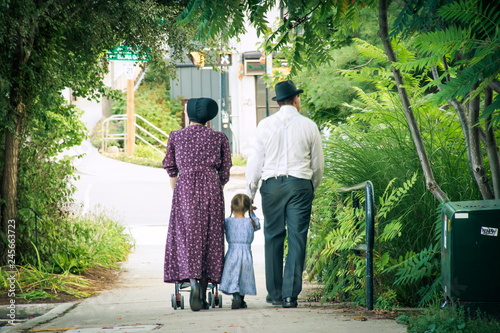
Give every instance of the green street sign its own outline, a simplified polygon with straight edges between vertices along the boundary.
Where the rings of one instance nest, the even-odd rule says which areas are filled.
[[[149,61],[151,60],[148,54],[140,54],[137,48],[133,48],[128,46],[117,46],[111,50],[107,50],[108,60],[125,61]]]

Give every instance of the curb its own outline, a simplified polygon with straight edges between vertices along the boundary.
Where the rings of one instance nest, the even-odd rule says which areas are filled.
[[[8,305],[2,305],[0,308],[0,318],[8,320],[10,313],[15,311],[15,319],[27,319],[31,317],[35,317],[40,316],[46,313],[56,307],[59,303],[45,303],[43,304],[24,304],[14,305],[11,310]]]
[[[25,330],[29,330],[36,326],[46,322],[48,322],[60,316],[64,313],[76,307],[80,302],[69,302],[71,303],[51,304],[36,304],[34,308],[32,305],[31,309],[39,312],[45,310],[51,309],[43,314],[42,314],[37,317],[30,319],[22,323],[9,326],[5,326],[0,328],[0,332],[4,333],[9,332],[19,332]],[[21,305],[17,305],[15,309],[23,307]],[[30,308],[25,307],[29,309],[24,309],[25,312],[28,312]],[[34,314],[30,312],[29,316],[33,316]]]
[[[244,166],[232,166],[230,170],[230,175],[233,176],[245,176],[245,171],[246,167]]]

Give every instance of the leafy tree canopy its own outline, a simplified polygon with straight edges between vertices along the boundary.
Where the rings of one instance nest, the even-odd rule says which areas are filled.
[[[8,220],[19,220],[19,227],[27,230],[30,226],[17,207],[24,208],[26,202],[36,203],[37,208],[49,214],[56,214],[61,204],[67,197],[66,178],[72,171],[69,164],[55,160],[55,155],[66,147],[76,144],[81,138],[81,125],[74,121],[68,121],[68,116],[78,120],[78,114],[71,107],[62,107],[61,91],[68,86],[75,96],[98,98],[103,95],[114,95],[104,85],[102,80],[108,68],[107,51],[121,45],[129,46],[167,66],[169,57],[180,57],[189,46],[192,33],[189,25],[181,26],[175,24],[177,17],[184,9],[188,1],[146,0],[0,0],[0,86],[0,217],[2,222],[0,236],[0,252],[4,254]],[[37,197],[30,184],[39,184],[30,178],[37,169],[39,178],[58,169],[58,182],[47,197]],[[29,239],[19,239],[19,244],[29,244]],[[75,137],[68,137],[67,132],[75,133]],[[44,135],[44,130],[51,131],[49,135]],[[36,152],[35,147],[44,147]],[[53,140],[43,140],[44,136]]]
[[[378,1],[371,0],[305,1],[299,0],[279,1],[267,0],[261,1],[251,0],[227,3],[210,0],[192,0],[181,16],[182,22],[197,20],[198,37],[205,38],[212,36],[233,37],[245,31],[245,16],[258,32],[267,36],[266,51],[271,52],[293,47],[291,60],[293,76],[302,67],[323,64],[331,60],[333,55],[328,50],[344,45],[351,39],[353,31],[371,26],[363,14],[365,8],[371,9],[373,13],[377,12]],[[420,65],[428,65],[444,57],[452,57],[451,67],[442,73],[441,79],[447,75],[452,75],[457,80],[449,80],[437,96],[439,101],[444,101],[450,98],[472,98],[483,91],[491,83],[499,92],[498,79],[500,71],[500,35],[498,27],[500,12],[498,3],[482,0],[409,0],[402,4],[394,2],[390,7],[398,12],[390,38],[406,37],[424,33],[416,47],[422,48]],[[276,5],[282,8],[282,22],[277,28],[271,31],[265,13]],[[500,100],[498,96],[493,103],[483,111],[483,117],[493,114],[499,107]],[[469,96],[470,88],[475,86],[474,93]]]

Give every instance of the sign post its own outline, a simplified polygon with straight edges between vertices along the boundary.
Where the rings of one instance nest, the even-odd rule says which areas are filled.
[[[134,101],[134,83],[133,76],[134,68],[135,67],[131,66],[126,68],[127,84],[127,108],[126,145],[126,156],[131,158],[134,154],[135,146],[135,124]]]
[[[127,88],[127,106],[126,139],[125,148],[127,157],[131,157],[134,155],[135,145],[135,124],[134,101],[134,67],[133,64],[126,68]],[[118,46],[113,49],[108,51],[108,60],[115,61],[131,61],[135,62],[140,61],[148,61],[150,60],[149,56],[140,53],[131,47],[127,46]]]

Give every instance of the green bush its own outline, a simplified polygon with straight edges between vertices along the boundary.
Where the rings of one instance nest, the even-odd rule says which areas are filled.
[[[78,273],[86,269],[99,266],[106,267],[116,267],[116,262],[125,261],[130,250],[131,242],[130,235],[125,233],[125,227],[102,212],[81,216],[74,216],[68,213],[58,218],[51,219],[42,217],[38,219],[35,231],[31,235],[30,243],[19,252],[24,258],[29,253],[34,253],[33,257],[26,258],[24,262],[45,271],[52,273],[61,273],[65,272]],[[28,248],[32,251],[27,252]]]
[[[141,158],[155,160],[162,160],[164,156],[166,151],[166,147],[159,148],[161,152],[159,152],[153,148],[147,145],[143,144],[135,145],[135,149],[134,156]]]
[[[308,263],[310,279],[317,278],[325,285],[325,299],[341,301],[353,300],[360,304],[365,304],[365,272],[366,268],[364,253],[355,249],[365,242],[366,232],[366,213],[363,208],[366,200],[364,192],[355,192],[344,195],[338,193],[338,185],[331,180],[327,180],[318,188],[313,209],[313,218],[311,222],[311,238],[309,242],[309,256]],[[415,173],[412,178],[407,181],[399,188],[393,188],[394,181],[390,182],[383,194],[379,199],[381,203],[375,214],[375,227],[374,270],[373,274],[377,297],[376,304],[378,308],[391,309],[398,304],[397,295],[390,285],[384,282],[387,278],[388,268],[392,267],[398,260],[398,254],[392,247],[394,240],[400,237],[406,215],[402,215],[395,219],[387,220],[388,214],[399,205],[411,190],[417,178]]]
[[[238,166],[246,166],[247,161],[243,156],[239,155],[232,155],[232,161],[233,165]]]
[[[169,84],[165,80],[161,81],[155,80],[147,80],[148,76],[157,77],[158,75],[153,66],[153,69],[146,71],[145,79],[135,93],[134,102],[134,112],[153,124],[162,130],[167,133],[181,128],[182,113],[183,111],[181,100],[177,99],[171,99],[169,95]],[[113,102],[112,109],[112,114],[126,114],[126,99],[122,98]],[[116,130],[123,130],[121,126]],[[147,128],[147,125],[139,124]],[[149,142],[156,145],[154,141]],[[142,120],[137,120],[138,124]]]
[[[374,60],[371,64],[356,71],[346,71],[345,75],[356,81],[370,82],[377,90],[368,93],[357,88],[358,95],[349,106],[352,112],[345,122],[328,124],[329,134],[325,141],[325,179],[322,186],[329,187],[331,183],[350,186],[369,180],[373,183],[375,193],[377,215],[387,203],[384,192],[390,183],[396,188],[404,187],[404,182],[416,174],[416,181],[398,204],[380,218],[377,233],[381,234],[392,221],[401,220],[401,236],[383,244],[383,254],[387,253],[390,258],[383,270],[379,271],[383,277],[376,286],[376,297],[385,308],[391,303],[407,306],[422,306],[433,304],[440,295],[440,239],[439,204],[427,189],[417,154],[405,120],[397,93],[393,91],[393,84],[390,71],[378,65],[383,59],[378,59],[372,46],[360,43],[360,52],[374,55]],[[407,77],[405,86],[413,100],[414,112],[420,127],[436,180],[453,201],[481,199],[469,173],[462,133],[455,114],[428,102],[422,94],[419,78]],[[313,212],[310,240],[311,247],[318,247],[310,253],[321,253],[321,248],[329,245],[321,239],[336,226],[339,218],[333,214],[338,201],[332,191],[326,193],[318,192],[315,205],[331,211]],[[325,296],[335,298],[345,288],[343,281],[337,278],[342,269],[338,264],[352,261],[349,253],[335,252],[332,260],[325,264],[322,270],[313,269],[321,261],[316,257],[310,257],[311,277],[325,284]],[[342,293],[345,298],[362,302],[362,291],[358,291],[353,281],[350,287],[354,293]],[[344,229],[343,233],[352,233],[354,230]],[[375,260],[387,260],[381,256]]]
[[[91,268],[118,268],[118,263],[125,261],[133,244],[132,236],[126,232],[125,227],[108,216],[103,211],[85,216],[68,216],[64,219],[50,223],[42,224],[39,237],[34,239],[37,243],[31,242],[30,246],[35,253],[36,260],[30,264],[16,266],[15,277],[17,293],[16,297],[32,300],[42,298],[57,297],[61,292],[78,297],[88,297],[91,293],[91,282],[78,274]],[[8,278],[12,276],[12,267],[0,268],[0,287],[3,291],[8,289],[10,282]]]
[[[163,168],[162,162],[164,155],[163,153],[161,154],[157,151],[151,147],[144,144],[135,145],[134,156],[127,156],[125,152],[113,153],[103,153],[103,155],[125,162],[145,166],[159,168]]]
[[[78,273],[89,268],[98,267],[102,267],[117,268],[117,263],[126,260],[132,245],[132,240],[130,234],[126,233],[125,227],[121,224],[102,212],[87,215],[69,218],[63,223],[56,226],[54,233],[60,236],[60,240],[54,245],[51,257],[52,269],[53,273],[60,273],[65,272]]]
[[[475,312],[465,307],[459,307],[453,306],[443,308],[433,307],[426,309],[423,315],[406,316],[406,318],[398,318],[398,321],[408,325],[407,332],[412,333],[495,333],[500,332],[500,322],[494,318],[480,311]]]
[[[28,131],[25,135],[24,147],[20,152],[20,161],[18,191],[18,210],[19,219],[16,226],[17,235],[16,246],[20,249],[16,264],[34,264],[37,260],[36,253],[31,244],[37,242],[40,246],[39,250],[44,253],[50,253],[53,246],[52,241],[58,240],[48,233],[56,222],[63,221],[67,213],[64,208],[72,202],[72,195],[75,189],[73,182],[76,178],[74,174],[75,169],[72,163],[73,157],[63,155],[64,150],[73,146],[80,144],[86,133],[86,128],[80,120],[81,111],[71,105],[65,105],[61,98],[60,105],[50,110],[46,110],[41,117],[28,119],[27,126]],[[42,255],[42,260],[48,259]]]
[[[183,107],[180,99],[171,99],[169,95],[169,77],[163,73],[153,64],[150,64],[144,79],[139,88],[135,93],[134,100],[134,113],[144,118],[167,134],[174,130],[181,129]],[[156,154],[149,146],[136,137],[136,148],[133,158],[128,157],[111,155],[111,157],[132,163],[150,166],[158,166],[157,162],[151,160],[157,159]],[[111,106],[112,115],[126,114],[127,110],[126,96],[122,94],[122,98],[114,100]],[[91,139],[94,146],[101,150],[102,146],[102,121],[94,128]],[[126,132],[123,121],[113,121],[108,124],[110,133],[115,134]],[[142,137],[150,144],[163,151],[166,150],[164,146],[140,130],[136,128],[136,133]],[[136,123],[147,130],[160,139],[164,139],[163,135],[160,134],[148,124],[141,119],[137,117]],[[107,141],[107,147],[116,146],[123,150],[125,143],[123,139],[116,139]],[[166,144],[167,139],[163,142]]]

